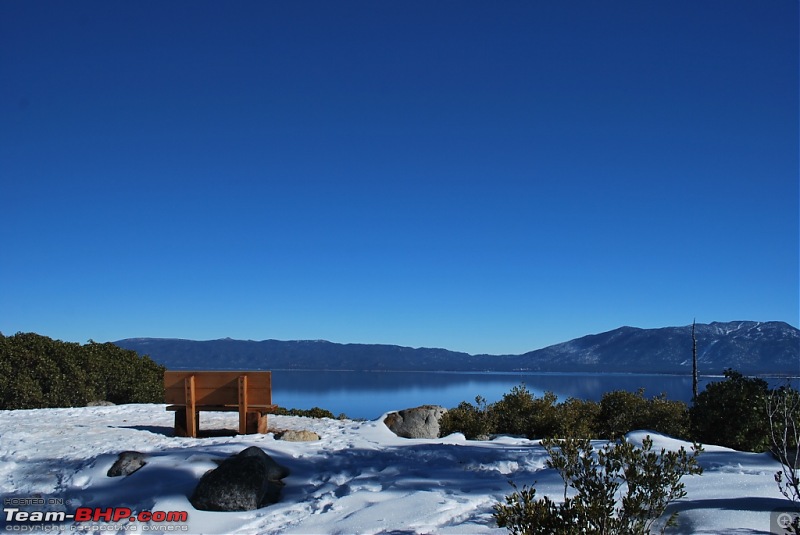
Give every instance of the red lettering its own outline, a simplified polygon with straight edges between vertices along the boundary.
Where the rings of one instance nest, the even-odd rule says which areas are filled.
[[[128,508],[116,508],[113,519],[115,523],[121,520],[130,518],[133,512]]]
[[[184,511],[172,511],[167,514],[167,522],[188,522],[188,512]]]
[[[110,508],[105,509],[97,508],[94,510],[94,514],[92,520],[96,522],[103,520],[109,523],[113,517],[114,513],[114,509]]]
[[[91,521],[98,522],[102,521],[118,523],[118,522],[130,519],[131,521],[164,523],[163,522],[188,522],[188,513],[185,511],[172,511],[168,512],[162,511],[143,511],[135,515],[131,509],[126,507],[114,508],[98,508],[80,507],[75,510],[74,519],[77,522],[87,522]],[[18,515],[22,514],[27,515],[27,513],[17,512],[17,510],[13,510]],[[16,520],[22,520],[22,518],[15,517]]]

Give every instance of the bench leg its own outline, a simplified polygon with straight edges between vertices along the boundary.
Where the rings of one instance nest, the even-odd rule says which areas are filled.
[[[247,412],[246,417],[246,434],[266,434],[268,427],[268,416],[259,412]]]
[[[190,432],[189,423],[187,420],[187,411],[180,409],[175,411],[174,426],[174,436],[179,437],[195,437],[199,426],[199,412],[195,412],[195,416],[192,428],[193,428],[194,432]]]
[[[185,410],[180,409],[175,411],[174,434],[177,437],[188,437],[186,417],[186,414]]]

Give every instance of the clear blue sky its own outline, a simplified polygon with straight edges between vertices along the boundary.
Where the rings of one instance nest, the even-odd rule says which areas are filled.
[[[441,347],[473,353],[518,353],[625,325],[647,328],[744,319],[798,323],[798,202],[798,2],[794,0],[729,0],[517,2],[426,1],[418,2],[0,1],[0,332],[31,331],[68,341],[111,341],[128,337],[327,339],[331,341]]]

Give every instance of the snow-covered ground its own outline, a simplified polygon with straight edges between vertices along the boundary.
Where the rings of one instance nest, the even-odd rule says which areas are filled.
[[[190,439],[172,437],[172,416],[163,405],[130,405],[89,408],[0,411],[0,489],[6,511],[19,501],[42,499],[47,505],[38,510],[74,513],[78,507],[129,508],[133,511],[188,511],[188,523],[170,527],[187,529],[187,533],[359,533],[440,533],[444,534],[506,533],[495,525],[491,515],[493,506],[511,491],[509,479],[520,485],[536,483],[537,494],[563,497],[563,484],[556,471],[544,469],[547,454],[537,441],[506,437],[488,441],[467,441],[459,434],[436,440],[411,440],[395,437],[381,421],[362,422],[270,416],[270,429],[308,429],[321,435],[321,441],[293,443],[275,439],[274,434]],[[684,478],[688,495],[677,506],[681,513],[675,533],[742,534],[770,534],[771,512],[789,504],[778,492],[773,476],[780,466],[767,454],[744,453],[708,445],[699,460],[706,473]],[[188,499],[200,477],[219,460],[252,445],[258,446],[290,471],[279,503],[256,511],[223,513],[194,510]],[[105,475],[121,451],[136,450],[148,455],[148,464],[129,477],[110,478]],[[236,428],[238,415],[229,413],[201,413],[201,428]],[[691,445],[663,436],[653,435],[656,449]],[[102,525],[69,522],[61,526],[47,525],[67,533]],[[142,533],[156,525],[125,521],[116,527]],[[31,523],[5,522],[5,532],[18,533]],[[645,432],[635,432],[628,439],[640,443]],[[18,508],[33,511],[36,505]]]

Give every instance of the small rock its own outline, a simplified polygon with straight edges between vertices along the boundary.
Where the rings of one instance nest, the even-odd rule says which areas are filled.
[[[128,476],[147,464],[145,458],[144,454],[134,451],[127,451],[120,453],[117,460],[107,472],[108,477]]]
[[[288,430],[279,434],[276,438],[286,441],[294,442],[315,441],[320,440],[320,436],[315,432],[307,430]]]
[[[87,403],[87,407],[108,406],[115,406],[115,403],[109,401],[99,400],[95,400]]]

